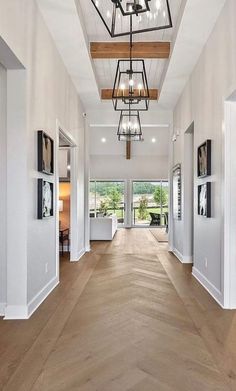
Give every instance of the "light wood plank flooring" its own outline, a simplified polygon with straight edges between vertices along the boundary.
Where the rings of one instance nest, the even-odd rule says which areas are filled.
[[[191,275],[191,268],[187,265],[182,265],[168,252],[166,243],[158,243],[148,229],[119,230],[112,243],[98,242],[93,244],[91,253],[84,256],[80,263],[61,262],[61,283],[33,316],[29,321],[0,321],[0,390],[15,391],[200,391],[236,391],[236,311],[223,311]]]

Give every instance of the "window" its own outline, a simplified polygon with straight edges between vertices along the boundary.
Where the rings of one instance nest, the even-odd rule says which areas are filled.
[[[90,181],[90,217],[95,217],[115,214],[118,219],[118,223],[124,225],[124,211],[125,207],[124,198],[124,181]]]
[[[145,181],[133,181],[133,204],[132,208],[133,226],[166,226],[168,223],[168,194],[169,188],[168,181],[157,181],[153,182]]]

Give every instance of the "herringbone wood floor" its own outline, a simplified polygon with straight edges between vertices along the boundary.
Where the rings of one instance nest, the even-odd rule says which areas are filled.
[[[141,229],[119,231],[112,243],[97,242],[93,244],[93,251],[85,257],[80,264],[65,263],[62,267],[62,284],[28,322],[0,322],[1,337],[0,338],[3,361],[0,371],[2,390],[15,391],[196,391],[224,391],[235,390],[236,352],[236,316],[234,312],[221,310],[218,306],[191,276],[189,266],[180,265],[174,256],[167,253],[166,244],[158,244],[149,230]]]

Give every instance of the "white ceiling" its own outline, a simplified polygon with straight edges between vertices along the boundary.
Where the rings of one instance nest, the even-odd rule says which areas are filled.
[[[162,83],[160,84],[161,92],[159,103],[162,107],[174,108],[189,78],[212,31],[226,0],[183,0],[182,7],[180,14],[181,16],[172,45],[172,51],[170,59],[163,75]]]
[[[117,60],[113,59],[111,60],[107,59],[103,60],[97,59],[99,60],[94,60],[96,74],[99,86],[99,88],[113,88],[115,73],[116,75]],[[160,85],[161,79],[164,69],[166,65],[166,60],[160,59],[161,60],[145,59],[145,65],[147,76],[149,88],[156,88]]]
[[[143,131],[144,141],[140,142],[133,142],[132,149],[132,156],[168,156],[169,134],[169,128],[159,128],[155,127],[151,128],[143,127]],[[111,127],[99,129],[101,128],[90,128],[90,137],[92,141],[90,144],[90,155],[124,155],[125,146],[125,142],[119,142],[116,135],[117,127]],[[155,138],[156,142],[154,144],[151,140]],[[105,138],[106,142],[101,141]]]
[[[103,41],[128,41],[130,37],[111,38],[108,33],[97,12],[91,1],[85,0],[76,0],[80,5],[88,42],[97,41],[105,42]],[[101,60],[94,60],[94,67],[98,82],[99,88],[112,88],[116,71],[117,60],[107,60],[109,59]],[[158,88],[167,60],[159,59],[150,59],[145,61],[146,68],[148,79],[149,88]],[[174,28],[169,29],[139,34],[135,34],[133,37],[133,41],[171,41],[174,33]],[[178,17],[181,0],[170,0],[170,3],[173,26],[176,26]]]
[[[84,104],[86,110],[95,109],[100,107],[112,110],[111,102],[103,102],[102,107],[99,92],[100,87],[112,87],[115,67],[115,61],[111,60],[105,61],[100,60],[92,61],[89,52],[89,42],[99,40],[111,40],[91,1],[87,0],[37,0],[38,4],[60,53]],[[160,60],[150,60],[146,61],[150,87],[162,87],[159,103],[152,106],[156,111],[159,107],[173,109],[187,81],[206,42],[220,12],[226,0],[169,0],[173,19],[173,29],[151,33],[139,34],[135,35],[135,40],[172,40],[172,53],[170,61]]]
[[[89,47],[89,41],[112,41],[90,0],[36,0],[44,17],[46,23],[83,103],[87,116],[88,125],[97,123],[99,127],[91,128],[92,137],[97,141],[93,148],[92,153],[98,153],[109,154],[112,148],[113,153],[124,154],[124,144],[116,142],[116,129],[101,126],[105,124],[118,124],[118,115],[113,109],[111,101],[100,101],[100,88],[112,88],[115,72],[115,60],[99,60],[93,61],[90,56]],[[146,60],[147,71],[150,88],[161,88],[160,102],[151,102],[150,110],[141,114],[142,123],[149,124],[164,124],[172,126],[172,111],[178,100],[209,36],[215,24],[217,18],[226,0],[169,0],[173,19],[173,29],[151,33],[137,34],[134,40],[172,40],[172,48],[170,60]],[[169,129],[157,127],[144,129],[145,143],[134,143],[134,153],[158,154],[161,150],[168,153],[167,148]],[[153,145],[149,142],[152,137],[156,137],[157,143]],[[101,146],[101,137],[106,137],[108,141]]]
[[[75,0],[80,4],[83,16],[86,31],[90,41],[110,41],[111,39],[100,18],[99,17],[95,8],[90,0]],[[135,34],[134,39],[136,41],[171,40],[173,33],[173,29],[166,29],[168,30],[163,30],[141,34]],[[170,4],[172,20],[175,26],[178,17],[180,5],[182,0],[169,0]],[[130,37],[121,37],[117,38],[113,38],[112,40],[123,41],[128,41]]]

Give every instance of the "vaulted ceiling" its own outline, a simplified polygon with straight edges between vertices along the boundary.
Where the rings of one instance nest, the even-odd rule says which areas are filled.
[[[111,39],[90,0],[36,0],[40,8],[57,47],[87,110],[93,110],[110,107],[106,104],[101,107],[101,88],[112,89],[116,64],[116,59],[112,58],[100,59],[93,59],[90,50],[90,42],[108,42],[127,41],[128,37],[120,39]],[[226,0],[173,0],[169,0],[173,21],[173,28],[171,29],[135,35],[135,42],[170,42],[170,58],[152,58],[146,59],[146,64],[150,88],[158,89],[160,94],[158,108],[172,109],[176,103],[209,35]],[[152,106],[155,111],[157,107],[152,105]]]
[[[85,109],[88,114],[87,118],[92,134],[96,129],[98,141],[107,130],[108,126],[115,135],[116,130],[114,125],[118,123],[119,115],[115,112],[109,99],[115,75],[116,63],[116,57],[124,56],[125,46],[116,47],[117,43],[121,45],[128,42],[129,37],[112,39],[109,35],[90,0],[36,0],[58,49],[83,103]],[[135,44],[139,54],[141,49],[146,51],[143,56],[146,64],[149,86],[153,91],[153,98],[151,102],[149,111],[142,113],[142,121],[146,126],[147,139],[151,139],[153,132],[160,133],[162,141],[165,133],[167,141],[169,136],[168,127],[172,127],[172,112],[214,26],[218,16],[226,0],[169,0],[173,21],[173,28],[165,30],[142,34],[136,34],[134,38]],[[104,153],[105,146],[101,146],[101,152]],[[149,42],[144,47],[141,42]],[[165,147],[167,152],[167,143],[164,143]],[[154,57],[149,53],[155,52]],[[167,56],[168,46],[170,52]],[[99,42],[104,46],[98,46]],[[155,45],[152,49],[150,45]]]
[[[91,1],[85,0],[77,0],[81,8],[85,28],[88,42],[94,46],[98,46],[97,42],[100,42],[112,45],[109,51],[109,45],[105,53],[100,50],[100,58],[93,59],[95,75],[98,83],[99,89],[107,89],[112,88],[116,71],[117,59],[124,57],[117,46],[117,42],[128,42],[130,37],[111,38],[104,26],[96,10]],[[138,34],[133,35],[133,41],[138,43],[143,42],[154,43],[149,52],[147,52],[147,45],[143,45],[143,52],[141,52],[139,58],[145,58],[146,68],[149,86],[152,89],[157,89],[160,84],[164,69],[168,60],[170,49],[169,43],[172,41],[175,29],[175,27],[170,29]],[[170,0],[170,3],[173,25],[176,26],[181,4],[181,0]],[[155,45],[159,43],[167,43],[168,53],[164,50],[163,52],[157,50]],[[158,58],[148,58],[151,57],[155,57],[155,51]],[[102,54],[108,57],[102,59]],[[92,55],[95,54],[93,50]]]

